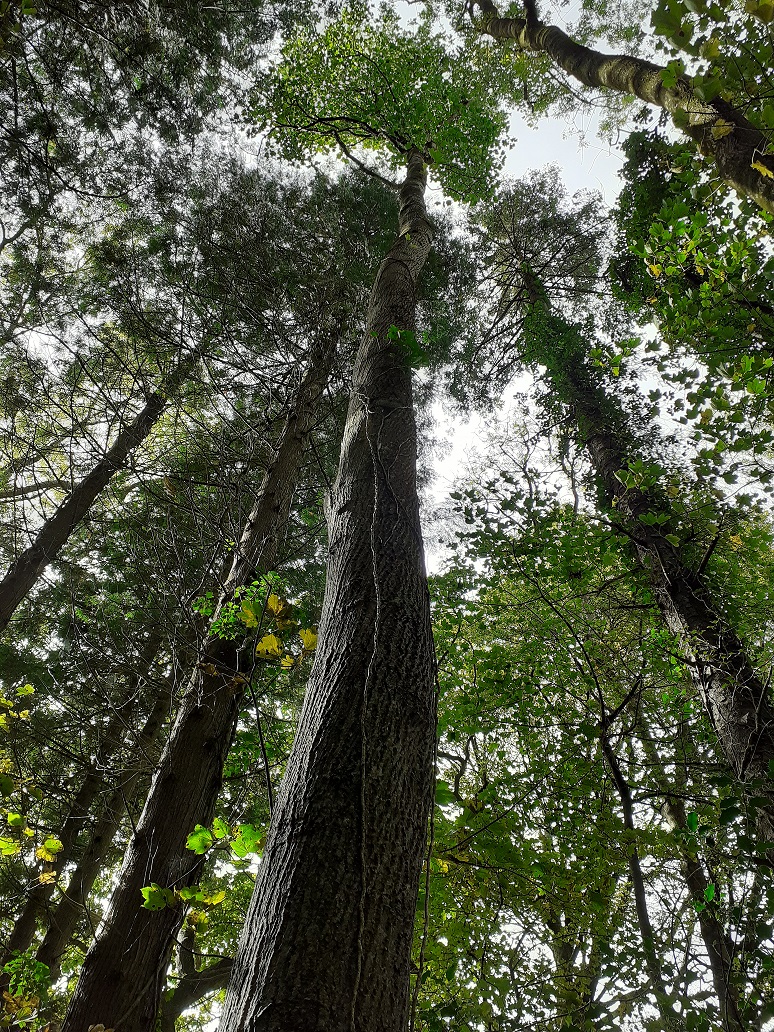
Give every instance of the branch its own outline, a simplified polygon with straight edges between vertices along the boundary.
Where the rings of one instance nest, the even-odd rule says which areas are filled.
[[[233,958],[224,957],[205,969],[187,974],[180,978],[176,987],[170,996],[163,1002],[160,1012],[159,1032],[175,1032],[175,1022],[186,1009],[197,1003],[206,995],[223,988],[228,984],[233,966]]]
[[[344,143],[337,132],[333,129],[332,133],[338,145],[343,152],[345,156],[366,174],[378,180],[393,191],[398,191],[400,185],[383,176],[367,165],[350,152],[350,151]]]

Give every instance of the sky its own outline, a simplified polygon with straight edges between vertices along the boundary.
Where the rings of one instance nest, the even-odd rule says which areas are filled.
[[[595,117],[580,111],[569,120],[546,118],[534,130],[517,114],[512,117],[511,134],[517,140],[505,163],[505,175],[512,178],[522,178],[532,170],[551,164],[558,165],[569,194],[589,189],[601,193],[606,207],[614,204],[621,187],[618,172],[623,163],[623,154],[601,138]],[[487,420],[474,412],[466,423],[461,422],[459,415],[446,411],[440,402],[434,408],[437,435],[445,441],[445,447],[434,463],[435,480],[428,494],[425,516],[428,571],[432,573],[438,572],[444,564],[445,552],[437,546],[433,529],[432,510],[443,505],[467,468],[480,466],[480,455],[486,447]],[[503,399],[499,414],[504,417],[512,406],[512,394],[527,387],[528,379],[522,378]]]
[[[605,139],[599,128],[599,112],[592,107],[579,107],[565,118],[545,117],[533,129],[518,112],[512,115],[509,134],[515,141],[505,162],[504,175],[511,178],[524,178],[530,171],[551,164],[557,165],[569,194],[587,190],[599,192],[606,207],[614,205],[621,187],[618,173],[624,159],[621,149]],[[480,452],[485,448],[486,420],[475,412],[464,424],[458,415],[445,411],[442,403],[436,403],[433,413],[436,421],[436,435],[447,443],[434,460],[435,481],[427,496],[425,519],[429,571],[436,572],[443,564],[443,552],[435,546],[433,531],[433,510],[444,503],[467,467],[481,465]],[[550,0],[541,5],[546,21],[566,30],[582,6],[581,0],[574,0],[553,8]],[[528,383],[523,376],[502,401],[501,416],[513,408],[513,391],[526,389]],[[408,23],[416,17],[416,8],[399,0],[396,7]],[[430,212],[435,200],[431,186],[428,198]]]

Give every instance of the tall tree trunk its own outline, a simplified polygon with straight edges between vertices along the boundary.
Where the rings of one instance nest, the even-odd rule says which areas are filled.
[[[120,752],[125,739],[126,729],[132,718],[120,708],[114,708],[94,761],[85,772],[79,789],[57,835],[62,845],[53,862],[43,865],[37,872],[54,874],[58,880],[67,865],[71,863],[77,838],[87,821],[94,801],[105,785],[104,772]],[[12,930],[0,960],[0,990],[8,984],[8,976],[1,973],[2,966],[15,954],[25,952],[33,942],[39,917],[46,907],[55,889],[55,882],[41,882],[36,878]],[[135,673],[129,678],[125,694],[125,699],[132,700],[141,684],[149,675],[149,669],[158,651],[161,637],[153,633],[144,646],[139,660],[145,668],[142,673]]]
[[[632,95],[673,115],[680,111],[678,126],[697,143],[701,151],[715,161],[719,174],[739,193],[750,197],[764,210],[774,213],[774,156],[767,154],[768,139],[734,107],[720,98],[707,103],[697,97],[689,80],[681,76],[674,86],[666,87],[662,77],[663,67],[642,59],[626,55],[607,55],[578,44],[558,27],[546,25],[536,18],[501,18],[493,0],[473,0],[470,8],[477,7],[482,11],[481,30],[496,39],[516,41],[522,48],[546,54],[557,65],[582,84]],[[715,134],[721,119],[732,127],[730,132]]]
[[[0,582],[0,632],[6,628],[16,609],[33,587],[45,569],[58,555],[73,532],[88,513],[97,498],[130,455],[146,440],[168,405],[168,394],[182,383],[194,368],[195,358],[183,360],[160,388],[150,394],[143,408],[132,421],[120,430],[115,441],[90,472],[74,487],[69,495],[45,521],[34,541],[18,555]]]
[[[631,792],[608,736],[607,721],[603,714],[603,725],[600,737],[601,748],[617,791],[622,809],[625,829],[630,833],[628,861],[638,923],[643,946],[646,970],[661,1018],[666,1029],[676,1032],[685,1028],[685,1018],[675,1011],[664,981],[661,964],[656,947],[655,936],[649,913],[645,885],[636,840],[636,830]]]
[[[157,692],[154,704],[136,741],[129,762],[133,762],[133,767],[108,798],[92,830],[87,843],[69,878],[59,903],[49,910],[47,931],[36,953],[36,961],[48,965],[52,982],[59,977],[62,955],[72,939],[77,924],[84,912],[93,886],[103,869],[105,857],[112,844],[126,814],[137,800],[147,771],[147,756],[153,753],[162,728],[169,714],[172,698],[171,685],[166,685]]]
[[[210,824],[221,785],[223,768],[242,703],[246,679],[239,671],[241,643],[210,634],[205,642],[160,761],[97,937],[86,957],[61,1032],[86,1032],[91,1024],[102,1024],[119,1032],[151,1032],[155,1026],[165,975],[174,940],[184,914],[182,906],[152,912],[142,907],[141,888],[154,882],[164,887],[179,888],[196,882],[205,860],[186,849],[186,839],[196,824]],[[238,547],[216,613],[233,598],[235,589],[272,570],[287,523],[297,472],[329,373],[337,337],[332,332],[313,348],[308,367],[288,413],[276,455],[265,476]]]
[[[768,862],[774,864],[774,793],[771,787],[770,766],[774,760],[774,707],[769,686],[758,676],[738,635],[730,626],[715,603],[702,572],[684,565],[679,547],[668,541],[662,529],[644,522],[642,517],[669,504],[639,489],[625,486],[615,475],[627,466],[627,441],[622,429],[626,419],[617,401],[606,395],[590,376],[585,345],[579,330],[551,313],[533,283],[530,321],[536,354],[548,351],[561,340],[561,364],[553,356],[547,376],[557,397],[573,410],[578,429],[590,456],[598,482],[608,502],[615,505],[621,528],[634,540],[637,556],[649,577],[658,604],[669,630],[681,641],[691,676],[729,764],[750,797],[757,797],[757,824],[762,847],[769,846]]]
[[[737,948],[723,927],[713,906],[707,904],[706,891],[710,883],[698,854],[689,848],[687,836],[680,834],[675,838],[680,854],[680,866],[688,890],[694,902],[701,905],[698,914],[700,932],[706,949],[723,1029],[727,1032],[752,1032],[760,1029],[760,1019],[753,1007],[743,1008],[739,997],[739,972],[734,970],[734,956]],[[674,772],[668,773],[658,749],[643,726],[638,736],[651,771],[654,775],[663,798],[662,811],[673,830],[681,833],[688,831],[683,796],[688,790],[684,759],[677,755],[673,758]],[[681,738],[685,741],[685,726],[680,727]]]
[[[338,474],[330,497],[327,583],[316,656],[295,741],[275,810],[224,1008],[221,1032],[404,1032],[408,1015],[410,957],[417,892],[431,804],[435,720],[434,657],[416,486],[416,439],[409,362],[395,333],[415,330],[415,286],[433,240],[424,200],[426,173],[420,153],[411,151],[400,195],[399,236],[379,268],[371,294],[366,331],[356,359]]]

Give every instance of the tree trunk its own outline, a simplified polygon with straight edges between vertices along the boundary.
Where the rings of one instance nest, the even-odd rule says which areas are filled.
[[[356,360],[338,473],[330,498],[328,570],[317,655],[240,944],[221,1025],[222,1032],[404,1032],[408,1018],[409,968],[417,893],[431,805],[435,718],[434,657],[416,488],[416,439],[409,362],[395,333],[415,330],[415,285],[433,240],[424,202],[426,174],[422,157],[412,150],[400,196],[399,236],[380,266],[372,291],[366,331]]]
[[[700,932],[706,949],[721,1018],[722,1028],[728,1032],[750,1032],[761,1024],[750,1014],[743,1018],[733,966],[735,947],[718,919],[713,905],[706,902],[706,891],[710,883],[698,857],[681,848],[681,869],[692,899],[704,907],[698,913]],[[673,828],[685,831],[687,827],[682,799],[666,794],[664,798],[664,812]]]
[[[44,864],[38,869],[35,882],[15,923],[0,960],[0,990],[8,984],[8,976],[1,973],[2,966],[15,954],[25,952],[34,940],[39,916],[45,909],[56,887],[55,882],[40,883],[37,876],[43,872],[56,874],[57,880],[72,859],[77,837],[87,822],[93,802],[105,785],[103,773],[121,751],[130,717],[119,708],[114,708],[98,750],[94,763],[86,770],[80,787],[57,835],[62,845],[53,862]],[[143,648],[140,660],[145,667],[142,675],[136,673],[129,678],[124,698],[132,700],[148,673],[160,643],[160,637],[153,633]]]
[[[585,400],[580,400],[576,410],[586,424],[586,445],[607,496],[618,500],[617,511],[632,520],[637,539],[636,552],[649,576],[659,607],[670,630],[681,642],[691,676],[728,762],[740,783],[748,788],[748,794],[769,801],[757,809],[757,823],[762,845],[771,848],[774,843],[774,792],[770,787],[770,764],[774,759],[774,712],[768,687],[756,673],[739,638],[714,605],[702,575],[686,567],[681,560],[679,548],[668,542],[658,529],[642,523],[637,518],[652,510],[654,503],[643,492],[625,488],[613,474],[626,466],[625,453],[619,438],[598,424],[593,432],[587,417],[600,415],[587,409]]]
[[[181,384],[193,369],[196,358],[187,358],[181,362],[160,389],[151,393],[142,409],[134,419],[120,430],[115,441],[86,477],[74,486],[70,494],[44,523],[34,541],[18,555],[0,582],[0,633],[7,626],[16,609],[34,586],[38,578],[64,547],[72,533],[88,513],[94,502],[132,452],[144,442],[167,407],[169,393]]]
[[[196,968],[194,947],[196,932],[194,927],[186,926],[178,946],[178,965],[180,973],[175,989],[165,998],[160,1011],[158,1032],[174,1032],[175,1022],[184,1012],[208,994],[225,987],[228,983],[233,967],[233,958],[223,957],[214,963],[201,969]]]
[[[493,0],[473,0],[471,7],[479,7],[482,13],[481,30],[494,38],[513,40],[523,48],[543,53],[576,80],[590,87],[612,90],[634,96],[673,115],[683,112],[678,122],[680,128],[696,142],[703,153],[713,159],[722,178],[739,193],[750,197],[764,210],[774,213],[774,156],[767,154],[768,139],[734,107],[720,98],[708,103],[696,97],[688,78],[679,78],[675,86],[665,87],[662,76],[663,68],[646,60],[626,55],[607,55],[578,44],[558,27],[545,25],[537,19],[501,18]],[[733,128],[726,134],[713,134],[721,119]],[[767,170],[762,172],[753,163]]]
[[[172,696],[171,685],[166,685],[157,694],[154,705],[133,747],[134,768],[113,792],[107,801],[78,862],[69,877],[67,886],[57,906],[49,911],[48,929],[36,953],[36,961],[48,965],[52,982],[56,981],[59,976],[62,955],[72,939],[77,924],[84,912],[93,886],[103,869],[105,857],[113,842],[126,813],[137,799],[147,769],[142,759],[152,752],[171,707]]]
[[[185,910],[179,905],[152,912],[142,907],[141,889],[153,882],[163,887],[178,888],[196,883],[205,859],[186,849],[186,839],[196,824],[210,824],[221,785],[223,767],[240,710],[246,679],[239,673],[240,643],[209,634],[160,761],[97,937],[86,957],[61,1032],[87,1032],[90,1025],[101,1024],[118,1032],[150,1032],[154,1029],[170,953]],[[268,469],[243,532],[217,611],[232,598],[236,588],[272,570],[287,522],[297,471],[327,379],[334,351],[333,335],[321,346],[316,346],[289,411],[274,461]]]
[[[630,836],[628,861],[638,923],[644,951],[646,969],[659,1013],[666,1029],[676,1032],[685,1028],[685,1018],[675,1011],[664,981],[660,960],[656,949],[655,936],[649,913],[645,885],[636,842],[636,830],[631,792],[628,783],[622,773],[618,759],[610,743],[605,718],[600,736],[600,744],[618,794],[623,813],[624,825]]]
[[[549,312],[547,302],[538,299],[533,288],[531,306],[537,353],[541,347],[549,349],[554,341],[562,340],[563,360],[560,368],[554,361],[548,375],[557,397],[572,409],[581,436],[590,455],[598,483],[621,520],[621,529],[634,539],[638,559],[647,572],[660,610],[670,631],[680,640],[690,673],[729,764],[750,797],[757,797],[757,823],[762,847],[774,848],[774,790],[771,786],[770,771],[774,756],[774,709],[769,688],[753,669],[742,642],[714,604],[702,572],[689,569],[681,559],[680,550],[667,540],[662,529],[644,523],[640,517],[669,503],[636,488],[626,487],[615,474],[628,466],[625,436],[620,429],[626,420],[616,401],[593,383],[587,366],[585,345],[577,329]],[[774,853],[768,852],[768,862],[774,864]]]

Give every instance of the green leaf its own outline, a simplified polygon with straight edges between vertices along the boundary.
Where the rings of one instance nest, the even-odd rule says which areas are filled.
[[[716,892],[714,884],[708,884],[704,891],[704,899],[708,902],[712,902],[715,898]]]
[[[212,832],[215,839],[222,839],[230,833],[230,825],[221,818],[215,818],[212,827]]]
[[[21,852],[21,845],[18,840],[0,837],[0,855],[7,856],[12,856]]]
[[[178,890],[178,894],[181,899],[186,902],[203,900],[204,896],[200,886],[194,885],[195,886],[184,887]]]
[[[200,825],[196,825],[194,831],[190,833],[186,841],[186,847],[199,855],[204,854],[212,846],[213,840],[213,835],[210,830]]]
[[[446,784],[442,782],[438,782],[436,789],[436,803],[440,806],[446,806],[455,802],[455,795],[451,788]]]
[[[13,778],[7,774],[0,774],[0,794],[6,797],[11,795],[15,789],[15,783]]]
[[[231,844],[231,849],[238,858],[243,859],[250,854],[258,853],[262,837],[261,831],[253,825],[247,824],[238,825],[237,833]]]
[[[686,815],[686,824],[688,828],[692,834],[696,834],[698,827],[699,822],[698,813],[692,812]]]
[[[156,883],[152,883],[148,886],[141,888],[141,893],[144,900],[142,907],[148,910],[155,911],[174,906],[176,900],[174,890],[163,887]]]

